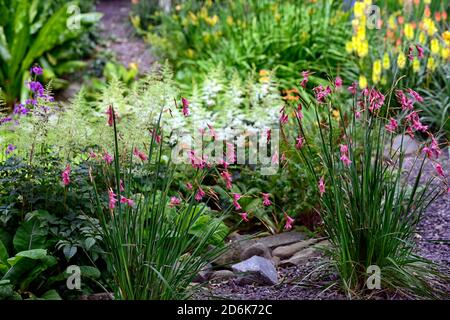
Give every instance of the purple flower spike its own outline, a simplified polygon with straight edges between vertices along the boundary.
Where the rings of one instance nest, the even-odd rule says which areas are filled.
[[[10,154],[15,150],[16,150],[17,147],[11,144],[9,144],[5,152],[7,156],[8,155]]]
[[[41,75],[43,73],[43,69],[38,65],[33,66],[30,70],[30,74],[33,75],[33,74],[36,75]]]

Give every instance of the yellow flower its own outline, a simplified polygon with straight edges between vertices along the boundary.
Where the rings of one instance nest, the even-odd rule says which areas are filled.
[[[425,18],[423,22],[424,24],[424,28],[427,32],[429,36],[430,36],[434,35],[437,31],[437,29],[435,25],[434,21],[429,18]]]
[[[364,15],[365,5],[363,2],[356,1],[354,5],[354,15],[357,19],[358,18]]]
[[[357,53],[360,58],[364,58],[368,53],[369,45],[367,40],[363,41],[358,42],[357,47]]]
[[[430,4],[431,2],[431,0],[424,0],[425,5],[426,4]]]
[[[388,53],[386,52],[385,51],[383,58],[383,69],[388,70],[390,69],[390,58]]]
[[[262,83],[266,83],[270,82],[270,78],[268,77],[262,77],[258,80]]]
[[[367,80],[365,76],[364,75],[360,75],[359,80],[359,85],[360,89],[363,89],[367,87]]]
[[[208,11],[206,7],[202,7],[200,11],[199,16],[200,18],[205,19],[208,17]]]
[[[373,64],[372,79],[373,83],[377,83],[380,81],[382,69],[382,64],[380,59],[376,59]]]
[[[397,23],[396,24],[396,19],[395,15],[391,15],[388,20],[388,25],[390,29],[396,29]]]
[[[450,48],[442,47],[441,51],[441,55],[444,60],[447,60],[449,58],[450,54]]]
[[[431,71],[434,71],[436,67],[435,61],[433,57],[431,56],[430,56],[427,63],[427,69]]]
[[[363,41],[365,39],[366,35],[366,30],[365,25],[362,25],[358,27],[357,34],[356,36],[359,41]]]
[[[187,57],[189,58],[193,58],[194,56],[194,50],[190,48],[189,48],[186,53]]]
[[[332,111],[332,115],[335,120],[339,121],[340,119],[340,114],[339,110],[333,109]]]
[[[234,23],[233,18],[232,16],[228,16],[226,20],[226,22],[229,26],[233,25],[233,21]]]
[[[387,83],[387,77],[384,75],[381,79],[381,85],[385,86]]]
[[[416,57],[413,61],[413,71],[417,73],[420,71],[420,62]]]
[[[400,69],[403,69],[405,67],[406,61],[406,57],[403,52],[400,52],[398,57],[397,60],[397,64]]]
[[[404,32],[405,36],[408,40],[412,40],[414,37],[414,31],[412,25],[410,23],[406,23],[404,27]]]
[[[346,52],[348,53],[352,53],[353,51],[353,43],[352,41],[348,41],[347,43],[346,41]]]
[[[192,24],[194,25],[198,25],[198,19],[196,15],[191,11],[189,11],[188,14]]]
[[[444,41],[446,42],[449,47],[450,45],[450,31],[448,30],[444,32],[442,36],[443,36]]]
[[[438,39],[433,39],[431,40],[430,49],[433,54],[438,54],[440,50],[440,47]]]
[[[425,45],[426,41],[426,36],[424,32],[420,32],[419,35],[419,42],[421,45]]]

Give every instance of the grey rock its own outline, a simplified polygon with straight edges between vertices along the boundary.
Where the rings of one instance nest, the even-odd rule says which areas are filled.
[[[324,240],[314,245],[313,244],[313,248],[319,251],[319,252],[323,252],[326,248],[327,250],[331,245],[331,244],[328,240]]]
[[[203,283],[209,280],[212,274],[212,264],[208,263],[197,275],[193,280],[193,282],[198,283]]]
[[[230,243],[229,242],[228,246],[224,252],[218,257],[213,261],[213,264],[221,266],[224,266],[229,265],[238,261],[240,261],[240,255],[243,250],[243,243],[239,241],[234,241]]]
[[[283,246],[298,242],[306,239],[307,238],[306,234],[298,232],[293,231],[291,232],[286,232],[266,237],[262,238],[256,239],[256,241],[262,243],[271,249],[275,248],[276,247]]]
[[[237,274],[241,274],[241,279],[240,283],[245,283],[249,282],[254,283],[265,285],[274,285],[278,283],[278,277],[277,272],[272,262],[265,258],[258,256],[254,256],[250,258],[232,266],[233,271]]]
[[[211,274],[210,280],[224,280],[232,278],[236,277],[235,276],[235,275],[232,271],[228,270],[217,270]]]
[[[392,156],[398,156],[401,152],[406,154],[404,155],[410,155],[414,154],[419,150],[419,146],[417,142],[413,139],[407,135],[398,135],[393,139],[392,148],[390,147],[392,146],[387,146],[385,150],[384,155],[386,158],[392,158]]]
[[[312,247],[308,247],[298,252],[290,258],[286,260],[281,261],[280,265],[287,266],[299,266],[305,263],[310,259],[316,257],[320,255],[319,251]]]
[[[318,239],[309,239],[303,241],[297,242],[290,245],[285,246],[281,246],[274,249],[272,253],[274,257],[275,256],[279,257],[280,259],[284,259],[288,258],[292,256],[296,253],[312,245],[317,242],[318,242]]]
[[[265,244],[258,242],[251,245],[243,250],[240,256],[240,261],[246,260],[254,256],[260,256],[266,258],[270,260],[272,257],[272,255],[270,250]]]
[[[273,256],[271,260],[276,268],[278,266],[280,265],[281,259],[279,257],[275,256]]]

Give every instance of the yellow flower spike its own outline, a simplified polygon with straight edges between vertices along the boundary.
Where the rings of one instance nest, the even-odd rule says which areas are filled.
[[[444,60],[448,60],[450,55],[450,48],[442,47],[441,51],[441,55]]]
[[[228,16],[226,20],[226,23],[230,26],[232,26],[234,22],[233,19],[233,17],[232,16]]]
[[[424,4],[431,4],[431,0],[424,0]]]
[[[387,77],[385,76],[384,75],[381,79],[381,85],[385,86],[387,83]]]
[[[433,39],[431,40],[430,49],[433,54],[438,54],[440,50],[440,47],[438,39]]]
[[[198,19],[196,15],[191,11],[188,12],[188,13],[190,20],[193,25],[198,25]]]
[[[189,48],[186,53],[187,57],[192,59],[194,56],[194,50],[190,48]]]
[[[365,24],[363,24],[358,27],[357,36],[356,36],[359,41],[363,41],[366,37],[366,31]]]
[[[361,89],[365,89],[367,86],[367,80],[365,76],[364,75],[360,75],[359,80],[359,88]]]
[[[358,18],[364,15],[365,5],[363,2],[356,1],[354,5],[354,15],[357,19]]]
[[[372,0],[364,0],[364,4],[367,6],[370,6],[372,4]]]
[[[403,69],[405,67],[406,63],[406,57],[404,53],[402,52],[400,52],[398,57],[397,60],[397,64],[400,69]]]
[[[332,111],[332,115],[335,120],[339,121],[340,119],[340,114],[339,110],[333,109]]]
[[[437,29],[435,25],[434,21],[429,18],[425,18],[423,22],[424,24],[424,28],[427,32],[429,36],[430,36],[434,35],[437,31]]]
[[[427,63],[427,69],[431,71],[434,71],[436,67],[435,61],[433,57],[431,56],[430,56]]]
[[[382,66],[381,60],[379,59],[378,59],[374,61],[373,65],[372,76],[372,80],[375,84],[379,82],[381,78]]]
[[[360,23],[359,19],[354,19],[351,21],[353,29],[356,30],[357,30],[357,29],[360,24]]]
[[[388,70],[390,69],[390,58],[388,53],[386,51],[383,56],[383,69]]]
[[[204,19],[208,18],[208,11],[206,7],[202,7],[200,11],[199,16],[200,18]]]
[[[360,58],[362,58],[366,57],[368,53],[369,45],[367,40],[363,41],[358,42],[357,49],[357,53]]]
[[[408,40],[412,40],[414,37],[414,31],[412,25],[410,23],[406,23],[404,27],[404,32],[405,36]]]
[[[419,73],[420,69],[420,62],[416,57],[413,61],[413,70],[415,73]]]
[[[396,19],[395,15],[391,15],[388,20],[388,25],[390,29],[396,29],[397,24],[396,23]]]
[[[346,46],[345,48],[347,53],[349,53],[349,54],[353,52],[353,43],[352,41],[348,41],[347,43],[346,41]]]
[[[426,34],[424,32],[420,32],[419,35],[419,42],[421,45],[425,45],[426,43]]]
[[[449,47],[450,45],[450,31],[448,30],[444,32],[443,35],[442,34],[444,40]]]

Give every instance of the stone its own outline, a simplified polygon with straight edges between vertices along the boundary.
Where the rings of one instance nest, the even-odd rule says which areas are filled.
[[[270,249],[265,245],[262,243],[258,242],[251,245],[243,250],[240,256],[240,260],[243,261],[248,259],[254,256],[260,256],[266,258],[270,260],[272,256]]]
[[[280,258],[280,259],[284,259],[288,258],[292,256],[296,253],[310,246],[319,241],[319,239],[313,239],[310,239],[294,243],[290,245],[277,247],[272,252],[273,256],[276,256]]]
[[[232,271],[228,270],[216,270],[218,271],[214,271],[211,275],[210,280],[225,280],[236,277],[235,276],[235,275]]]
[[[308,247],[294,254],[290,259],[281,261],[280,265],[287,266],[299,266],[305,263],[310,259],[314,257],[316,257],[320,255],[319,251],[312,247]]]
[[[243,250],[243,243],[239,241],[233,241],[227,245],[227,247],[223,253],[213,261],[213,264],[221,266],[226,266],[236,262],[240,261],[240,255]]]
[[[328,240],[324,240],[314,245],[313,244],[313,248],[321,252],[322,252],[327,249],[331,246],[331,244]]]
[[[211,270],[212,268],[212,264],[208,263],[208,264],[205,268],[200,271],[192,281],[196,283],[203,283],[208,281],[211,277],[213,271]]]
[[[242,277],[240,283],[255,283],[265,285],[274,285],[278,283],[278,277],[277,272],[272,261],[262,257],[258,256],[253,256],[253,257],[232,266],[233,271]]]
[[[271,259],[271,260],[276,268],[278,265],[279,267],[281,260],[279,257],[275,256],[274,255]]]
[[[406,156],[407,155],[411,155],[414,154],[419,151],[419,146],[417,142],[409,136],[407,135],[398,135],[393,139],[392,148],[391,150],[390,146],[386,146],[385,152],[384,154],[386,158],[392,158],[393,155],[398,156],[400,152],[404,152]],[[402,141],[403,138],[403,143]]]
[[[272,249],[276,247],[289,245],[306,239],[307,238],[306,234],[298,232],[292,231],[290,232],[286,232],[262,238],[256,239],[255,241],[262,243],[268,247],[268,248]]]

